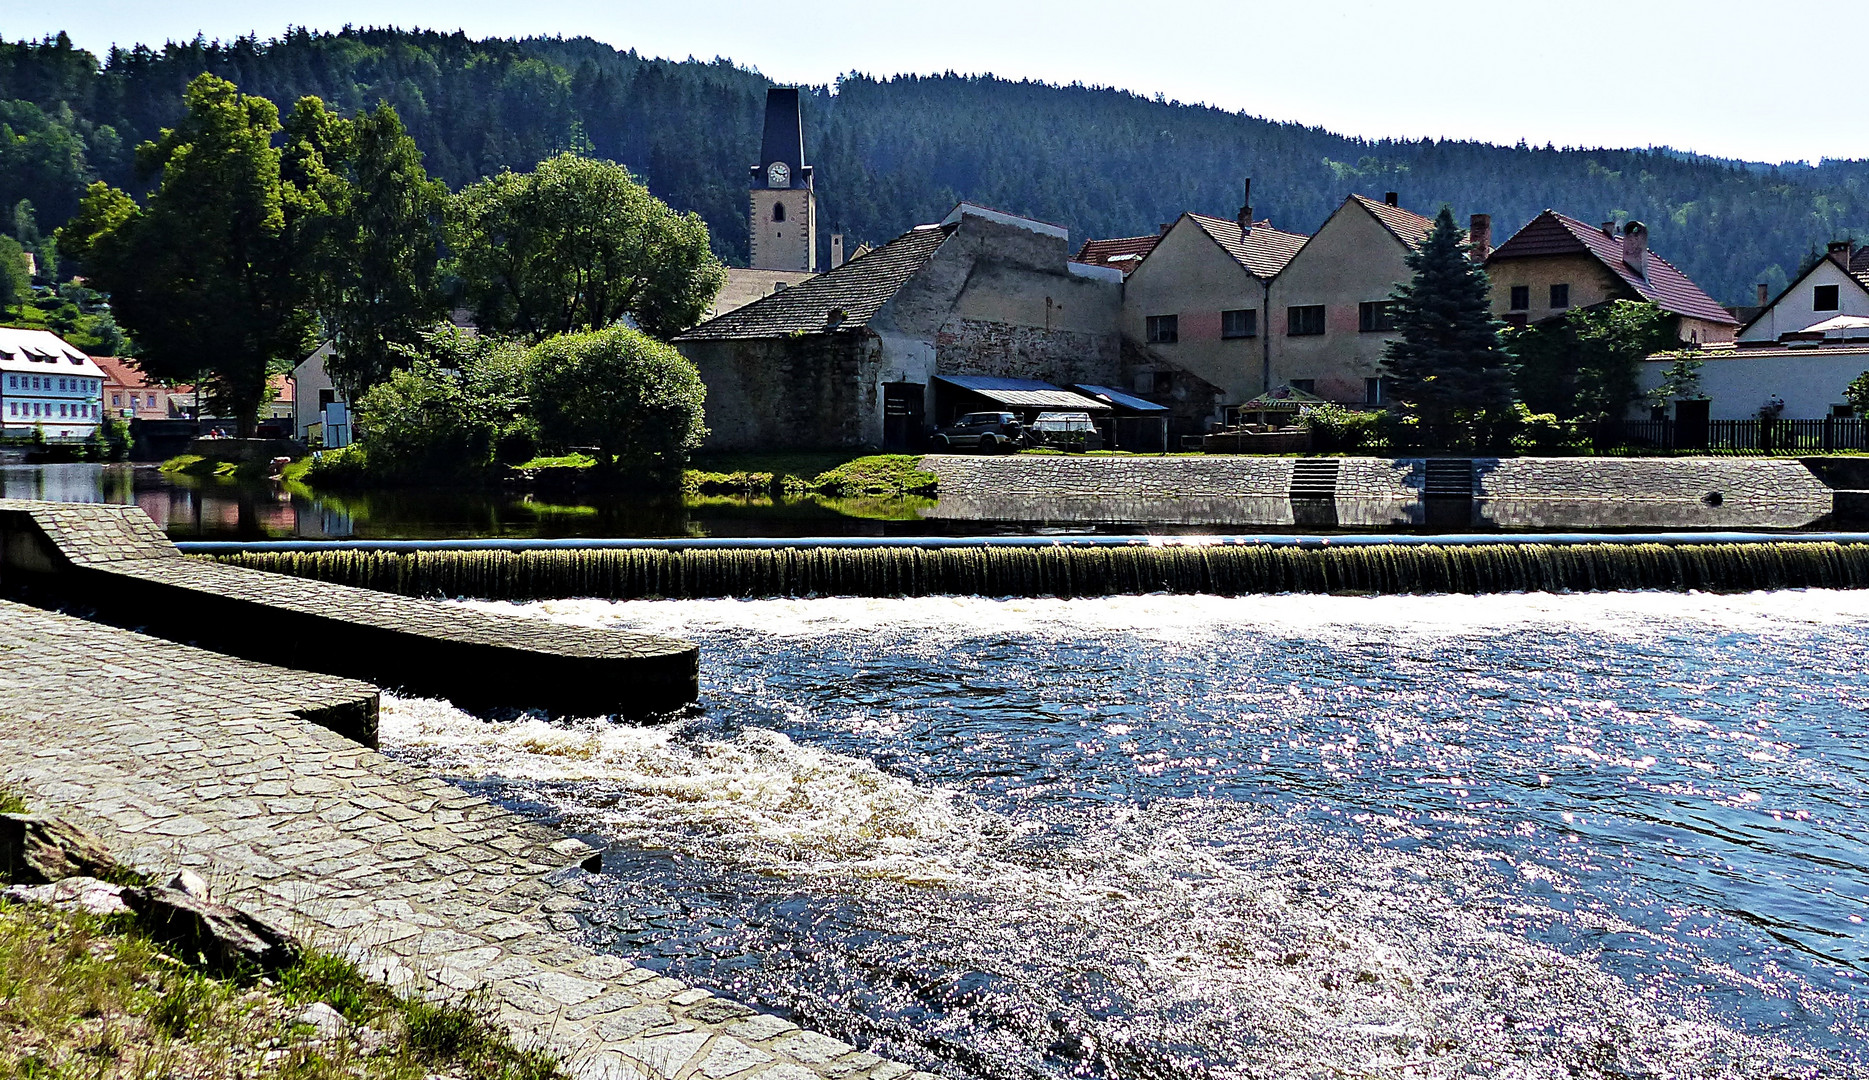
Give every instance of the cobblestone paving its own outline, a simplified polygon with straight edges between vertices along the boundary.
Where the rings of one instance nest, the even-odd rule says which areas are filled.
[[[521,1039],[551,1047],[577,1076],[635,1080],[897,1080],[911,1069],[581,946],[573,938],[588,902],[587,847],[299,717],[377,696],[370,685],[247,662],[17,604],[0,601],[0,785],[22,792],[35,809],[67,817],[98,833],[123,861],[154,874],[193,867],[226,899],[322,946],[347,953],[372,975],[410,992],[480,996]]]

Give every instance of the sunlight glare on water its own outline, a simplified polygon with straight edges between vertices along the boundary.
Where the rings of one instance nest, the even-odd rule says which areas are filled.
[[[854,599],[485,605],[540,617],[685,635],[702,644],[704,711],[663,725],[474,718],[436,701],[385,700],[384,748],[609,845],[594,939],[631,957],[923,1068],[980,1077],[1865,1075],[1869,760],[1859,742],[1868,695],[1869,593],[1785,592],[1730,596],[1631,594],[1397,597],[1120,597],[1094,600]]]

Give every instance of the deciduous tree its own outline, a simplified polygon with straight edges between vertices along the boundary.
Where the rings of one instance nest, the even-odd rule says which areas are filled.
[[[563,446],[596,446],[605,464],[634,467],[663,477],[677,470],[704,437],[703,412],[705,388],[693,363],[669,346],[635,330],[615,326],[607,330],[554,337],[536,346],[531,355],[532,405],[543,440]]]
[[[725,272],[710,251],[706,226],[696,214],[678,214],[651,194],[623,165],[566,154],[546,160],[532,173],[502,173],[461,190],[450,203],[448,235],[460,278],[483,327],[512,330],[532,338],[609,326],[627,316],[649,335],[666,338],[698,322],[725,280]]]
[[[100,183],[88,191],[73,222],[60,232],[61,248],[83,260],[88,274],[111,295],[115,317],[138,339],[143,370],[156,378],[205,383],[209,398],[232,413],[243,436],[252,434],[270,373],[285,369],[309,347],[313,326],[301,240],[304,219],[317,210],[304,191],[281,179],[281,153],[272,143],[280,128],[277,109],[265,99],[243,95],[228,81],[204,73],[188,85],[184,120],[137,150],[140,169],[161,179],[144,206]]]

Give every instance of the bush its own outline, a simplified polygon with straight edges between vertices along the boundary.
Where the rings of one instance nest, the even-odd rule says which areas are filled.
[[[406,369],[396,371],[361,397],[356,406],[357,437],[369,469],[381,477],[403,480],[480,472],[489,469],[497,459],[524,460],[536,454],[536,439],[526,411],[527,357],[520,345],[499,339],[469,338],[451,330],[429,337]],[[326,477],[329,470],[317,467],[308,475],[315,482]],[[356,467],[346,458],[345,468]]]
[[[1305,407],[1300,414],[1299,420],[1310,432],[1312,450],[1324,452],[1352,452],[1369,448],[1378,441],[1378,430],[1383,414],[1379,412],[1356,410],[1332,403]]]
[[[563,448],[585,446],[597,448],[600,465],[629,466],[660,482],[673,482],[688,455],[704,437],[703,410],[705,388],[694,365],[674,349],[635,330],[618,327],[596,332],[556,336],[535,347],[531,354],[531,398],[542,441]]]
[[[1528,407],[1521,403],[1515,406],[1517,413],[1516,429],[1510,440],[1512,451],[1524,455],[1546,455],[1570,449],[1571,432],[1568,426],[1560,422],[1554,413],[1531,413]]]
[[[371,478],[367,454],[361,445],[353,445],[342,448],[314,452],[303,476],[305,482],[318,487],[339,487],[360,485]]]

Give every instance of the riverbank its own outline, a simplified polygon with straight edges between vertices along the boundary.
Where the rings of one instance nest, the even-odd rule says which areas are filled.
[[[373,687],[243,661],[19,605],[0,603],[9,663],[0,673],[0,785],[98,834],[119,862],[154,877],[193,867],[229,902],[355,963],[369,978],[404,993],[474,995],[524,1049],[543,1048],[574,1077],[675,1079],[695,1067],[714,1077],[747,1080],[775,1068],[774,1079],[893,1080],[912,1071],[577,943],[590,908],[588,864],[599,852],[300,717],[329,707],[329,695],[376,695]]]

